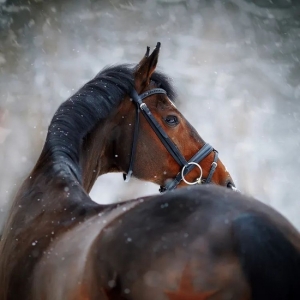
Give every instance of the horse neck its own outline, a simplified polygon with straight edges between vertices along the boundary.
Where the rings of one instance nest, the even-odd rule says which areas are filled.
[[[70,185],[79,184],[86,192],[90,192],[91,189],[98,176],[107,173],[111,171],[109,155],[111,146],[110,145],[107,138],[107,132],[111,131],[109,125],[105,120],[98,123],[92,131],[81,137],[79,133],[70,138],[63,140],[58,140],[55,146],[51,147],[51,151],[47,150],[49,142],[45,144],[44,149],[30,177],[36,177],[36,174],[41,174],[46,171],[51,176],[57,177],[58,181],[63,177],[67,179],[66,184]]]
[[[43,150],[33,170],[20,189],[14,201],[10,214],[7,228],[17,222],[26,223],[29,227],[32,220],[43,214],[49,217],[53,211],[60,211],[56,214],[62,219],[64,214],[66,219],[70,218],[70,211],[77,210],[74,214],[89,215],[89,211],[98,210],[98,205],[90,199],[86,192],[91,188],[98,175],[109,171],[108,162],[105,158],[107,152],[105,140],[105,130],[110,130],[105,125],[106,121],[128,92],[125,87],[130,88],[130,82],[121,87],[115,87],[114,83],[99,76],[87,84],[60,106],[51,121]],[[110,91],[118,90],[111,95],[106,93],[106,89]]]
[[[110,129],[107,122],[113,111],[116,111],[122,101],[132,88],[132,80],[130,70],[124,70],[124,73],[118,73],[120,83],[113,78],[117,72],[113,69],[104,71],[102,75],[98,75],[84,86],[70,98],[61,105],[55,114],[50,124],[45,144],[39,160],[34,170],[46,165],[52,165],[52,167],[64,169],[71,173],[75,181],[77,181],[88,191],[90,190],[97,177],[102,174],[109,172],[109,168],[105,159],[107,151],[105,151],[105,128],[108,133]],[[102,156],[102,161],[98,156]]]
[[[46,165],[50,161],[54,169],[55,168],[69,169],[73,177],[80,183],[82,183],[82,170],[80,162],[80,158],[82,153],[82,144],[83,140],[89,133],[92,129],[99,121],[99,117],[95,111],[88,111],[82,112],[81,103],[77,103],[72,108],[68,108],[73,104],[72,98],[63,103],[54,116],[49,127],[47,138],[41,155],[35,169],[38,169],[42,165]],[[87,109],[89,107],[83,107]]]
[[[80,163],[82,171],[82,185],[85,191],[89,193],[93,186],[95,182],[99,176],[107,173],[120,171],[114,161],[114,145],[113,122],[112,124],[109,119],[104,122],[99,123],[97,127],[89,134],[87,136],[84,140],[82,147],[80,159]]]

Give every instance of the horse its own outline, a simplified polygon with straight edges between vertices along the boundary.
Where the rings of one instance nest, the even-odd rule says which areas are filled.
[[[126,181],[133,177],[158,184],[162,193],[169,193],[177,187],[181,188],[188,185],[213,183],[231,189],[236,189],[234,183],[229,173],[219,158],[218,153],[212,146],[205,142],[179,111],[174,103],[176,99],[176,92],[168,76],[156,70],[161,43],[157,43],[156,47],[151,54],[148,46],[144,56],[137,65],[119,65],[107,67],[88,82],[58,108],[49,126],[44,146],[35,166],[18,191],[12,205],[4,228],[0,245],[0,300],[31,299],[93,299],[89,291],[85,293],[85,286],[81,284],[79,277],[85,278],[90,284],[97,283],[98,278],[91,274],[87,275],[84,270],[95,263],[91,253],[95,251],[94,246],[104,229],[103,225],[115,221],[142,200],[129,200],[126,205],[119,204],[103,205],[95,203],[88,195],[95,181],[100,175],[111,172],[122,172]],[[61,248],[67,247],[75,260],[74,269],[68,265],[63,266],[65,257],[61,257],[61,272],[58,278],[67,276],[68,293],[53,290],[54,282],[46,280],[42,295],[35,290],[35,285],[45,259],[56,263],[51,254],[57,242]],[[72,276],[75,269],[79,271],[80,277]]]

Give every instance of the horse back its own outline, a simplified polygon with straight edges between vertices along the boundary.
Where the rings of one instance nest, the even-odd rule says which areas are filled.
[[[296,229],[281,215],[271,208],[261,202],[221,188],[208,187],[184,188],[178,191],[160,196],[155,196],[115,219],[97,237],[94,244],[94,277],[100,278],[109,299],[140,299],[147,300],[186,299],[181,297],[186,294],[187,299],[209,299],[213,300],[234,299],[252,299],[256,300],[267,299],[267,295],[274,295],[274,300],[299,299],[296,288],[299,284],[299,249],[300,236]],[[268,279],[264,281],[259,279],[260,265],[265,268],[265,273],[260,276]],[[275,274],[268,274],[268,269]],[[284,281],[275,287],[280,280]],[[282,289],[282,293],[276,293]]]

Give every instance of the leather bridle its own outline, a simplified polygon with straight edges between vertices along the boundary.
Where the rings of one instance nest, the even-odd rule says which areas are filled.
[[[129,166],[127,174],[123,174],[124,179],[127,183],[132,176],[133,170],[133,166],[136,150],[138,136],[140,116],[140,110],[162,143],[175,160],[182,168],[173,180],[171,180],[164,186],[159,187],[161,193],[175,189],[182,180],[189,184],[189,185],[205,183],[210,183],[213,175],[217,166],[218,153],[212,146],[206,143],[188,162],[183,156],[177,147],[169,137],[154,117],[147,106],[143,101],[146,98],[154,94],[167,94],[166,90],[159,88],[154,88],[154,89],[147,91],[140,95],[137,92],[134,88],[131,93],[131,99],[136,105],[136,119]],[[206,179],[202,179],[202,169],[199,164],[199,163],[212,152],[214,152],[214,158],[208,175]],[[185,177],[196,165],[200,171],[200,175],[195,182],[188,182]]]

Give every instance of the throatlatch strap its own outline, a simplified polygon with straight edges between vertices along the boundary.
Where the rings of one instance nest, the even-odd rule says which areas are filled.
[[[123,178],[125,182],[129,182],[133,172],[133,167],[135,155],[136,152],[139,128],[139,122],[140,110],[139,105],[136,104],[137,107],[136,112],[136,119],[134,131],[133,140],[132,144],[130,161],[129,168],[127,174],[123,174]]]

